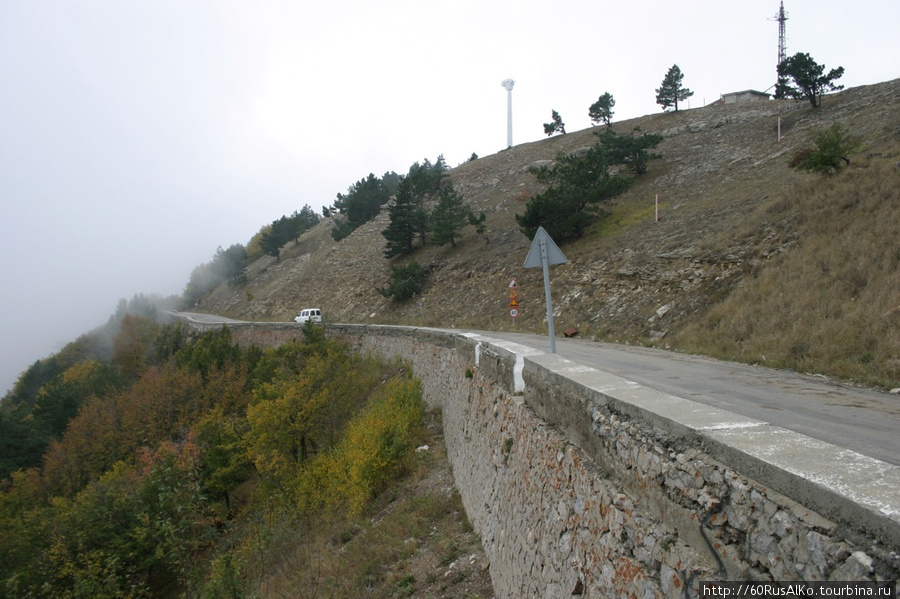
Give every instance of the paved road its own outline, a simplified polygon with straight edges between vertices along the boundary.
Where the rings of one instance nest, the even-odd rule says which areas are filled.
[[[721,361],[660,350],[563,338],[556,340],[557,352],[560,356],[670,394],[767,422],[896,465],[900,465],[900,396],[831,382],[825,378]],[[511,341],[549,353],[550,345],[548,336],[515,333],[474,331],[485,336]],[[202,322],[240,322],[207,314],[180,314]]]
[[[896,465],[900,465],[900,396],[831,382],[823,377],[800,375],[789,372],[727,362],[653,349],[583,341],[574,339],[556,339],[557,355],[602,370],[667,393],[771,423]],[[483,335],[511,341],[546,352],[550,351],[549,337],[514,333],[478,332]]]
[[[202,323],[208,323],[212,324],[219,323],[235,323],[248,322],[246,321],[236,320],[221,316],[201,313],[183,312],[167,312],[171,315]]]

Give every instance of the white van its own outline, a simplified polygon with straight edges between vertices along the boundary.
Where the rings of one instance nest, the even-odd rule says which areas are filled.
[[[322,322],[322,317],[321,310],[317,308],[312,308],[308,309],[303,309],[294,319],[295,322],[300,323],[305,323],[309,321],[320,323]]]

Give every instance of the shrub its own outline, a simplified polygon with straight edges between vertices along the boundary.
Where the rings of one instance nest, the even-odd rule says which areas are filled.
[[[392,274],[387,288],[379,288],[378,290],[384,297],[391,298],[397,301],[404,301],[413,297],[423,290],[428,278],[428,273],[421,265],[414,261],[406,265],[398,266],[392,266]]]
[[[545,166],[533,171],[539,182],[547,185],[546,190],[532,198],[526,205],[524,214],[515,214],[516,221],[525,235],[532,240],[539,226],[543,226],[556,243],[561,244],[580,238],[588,226],[599,218],[607,214],[602,205],[628,189],[632,179],[610,173],[611,159],[609,154],[598,142],[584,154],[560,154],[552,167]]]
[[[793,155],[791,160],[789,163],[789,167],[793,169],[798,167],[810,158],[808,157],[816,151],[811,148],[804,148],[799,150]]]
[[[370,499],[402,470],[405,458],[413,444],[413,435],[423,416],[424,410],[418,381],[410,379],[392,379],[379,390],[378,395],[358,416],[348,423],[344,436],[334,451],[323,455],[310,468],[302,483],[301,493],[311,505],[344,506],[353,514],[362,513]]]
[[[790,164],[791,168],[796,168],[802,170],[820,174],[831,175],[837,172],[842,166],[850,164],[849,155],[861,146],[860,138],[848,134],[839,123],[834,123],[828,128],[818,133],[815,139],[816,149],[807,149],[801,150],[795,154]]]

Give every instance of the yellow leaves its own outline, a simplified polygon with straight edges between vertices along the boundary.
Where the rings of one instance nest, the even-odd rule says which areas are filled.
[[[93,360],[87,360],[77,363],[62,373],[62,382],[68,384],[87,383],[93,378],[99,375],[102,369],[100,362]]]
[[[330,348],[323,353],[310,355],[305,358],[302,370],[296,375],[289,375],[286,369],[270,382],[260,384],[254,392],[255,402],[247,408],[247,420],[250,428],[247,438],[247,448],[250,457],[260,472],[275,475],[285,481],[297,476],[297,468],[313,454],[321,452],[334,444],[344,423],[353,415],[354,407],[361,404],[378,382],[381,370],[372,360],[348,355],[336,348]]]
[[[123,376],[128,377],[139,377],[145,368],[145,358],[151,343],[159,328],[157,324],[148,319],[127,314],[122,320],[119,333],[113,341],[113,353],[111,361],[118,366]]]
[[[412,437],[423,413],[419,382],[409,379],[392,379],[384,385],[366,408],[348,424],[344,436],[333,452],[318,459],[307,474],[308,478],[302,489],[314,503],[332,507],[344,506],[352,513],[361,513],[373,495],[389,481],[401,468],[411,444]]]

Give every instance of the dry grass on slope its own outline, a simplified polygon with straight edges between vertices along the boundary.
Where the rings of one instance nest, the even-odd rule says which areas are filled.
[[[756,272],[702,318],[675,334],[670,343],[690,351],[806,372],[826,372],[833,376],[886,387],[896,386],[900,379],[900,243],[900,178],[896,164],[900,154],[896,147],[885,156],[874,157],[828,180],[811,176],[777,199],[759,208],[747,230],[764,229],[767,222],[790,231],[795,243]]]

